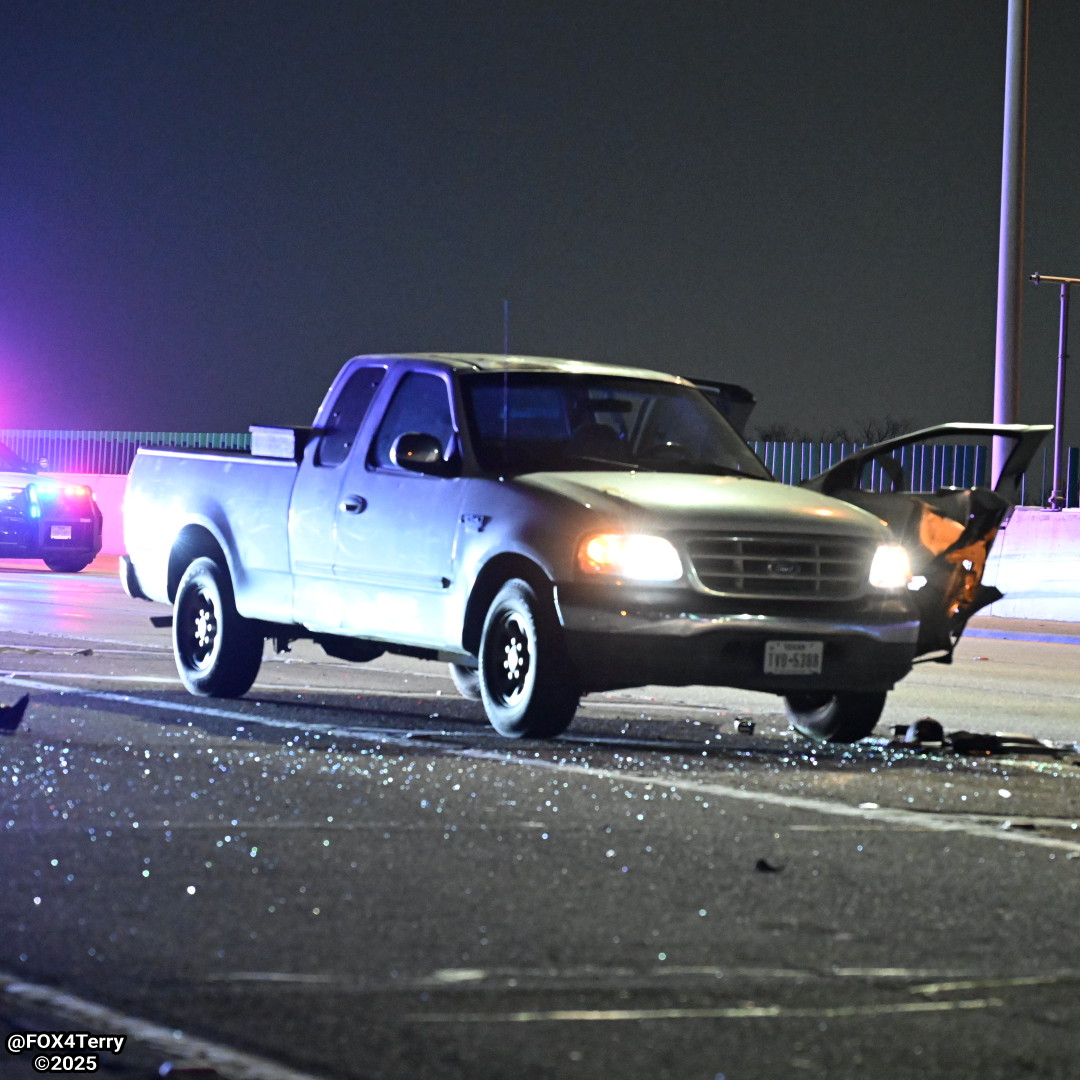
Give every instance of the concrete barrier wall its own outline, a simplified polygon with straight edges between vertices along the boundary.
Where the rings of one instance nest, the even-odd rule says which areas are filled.
[[[1007,596],[981,613],[1003,617],[1080,622],[1080,509],[1053,512],[1034,508],[1017,508],[999,535],[992,550],[984,581],[996,586]],[[119,555],[124,552],[121,522],[121,506],[127,478],[123,475],[67,475],[63,478],[93,487],[104,518],[103,553]]]
[[[1080,622],[1080,509],[1051,511],[1035,508],[1017,508],[995,541],[984,578],[985,583],[998,587],[1005,595],[1004,599],[990,606],[984,613],[1003,617]]]

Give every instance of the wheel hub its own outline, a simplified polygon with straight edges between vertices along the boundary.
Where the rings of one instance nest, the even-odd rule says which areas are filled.
[[[217,628],[213,610],[206,606],[201,606],[195,615],[194,624],[194,641],[201,655],[204,656],[212,650],[216,634]]]
[[[518,682],[524,667],[524,656],[521,644],[515,636],[505,647],[504,667],[511,682]]]
[[[507,701],[513,700],[522,692],[528,676],[530,665],[529,639],[525,630],[515,618],[509,618],[504,625],[501,662]]]

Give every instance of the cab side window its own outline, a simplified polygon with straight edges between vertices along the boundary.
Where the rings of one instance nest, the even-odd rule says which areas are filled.
[[[318,464],[326,466],[339,465],[346,459],[356,437],[357,432],[385,372],[383,367],[364,367],[353,373],[343,387],[335,403],[318,451]]]
[[[392,467],[390,452],[396,437],[406,433],[422,433],[434,436],[440,442],[445,457],[452,448],[454,432],[451,410],[446,385],[440,377],[428,373],[410,372],[402,379],[395,392],[376,435],[371,455],[372,464],[381,467]]]

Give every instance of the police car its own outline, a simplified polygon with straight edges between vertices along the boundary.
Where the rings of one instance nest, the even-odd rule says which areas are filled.
[[[71,483],[39,474],[5,445],[0,442],[0,559],[21,558],[42,559],[51,570],[58,572],[78,572],[85,568],[100,551],[102,544],[102,515],[89,486]]]

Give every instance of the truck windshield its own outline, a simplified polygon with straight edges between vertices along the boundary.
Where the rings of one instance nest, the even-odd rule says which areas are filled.
[[[738,474],[761,479],[773,478],[729,423],[692,387],[652,380],[554,372],[535,373],[491,372],[461,375],[467,421],[475,455],[485,471],[511,472],[622,469],[679,473]]]

